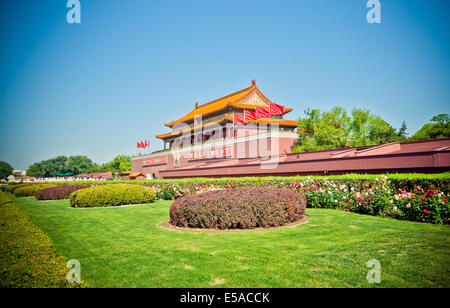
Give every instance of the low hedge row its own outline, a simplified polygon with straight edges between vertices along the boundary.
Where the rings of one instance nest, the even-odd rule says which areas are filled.
[[[57,186],[54,184],[33,184],[31,185],[27,185],[20,187],[19,187],[14,190],[13,191],[14,195],[18,197],[33,196],[40,190],[45,188]]]
[[[303,217],[306,206],[306,196],[290,190],[274,188],[248,187],[246,188],[241,188],[211,191],[178,199],[171,205],[170,212],[170,223],[176,226],[194,228],[233,229],[248,229],[260,227],[275,227],[296,221]]]
[[[23,184],[11,184],[7,186],[3,187],[2,186],[2,190],[10,193],[14,193],[15,190],[21,187],[27,186],[32,184],[26,183]]]
[[[74,191],[69,197],[70,205],[73,207],[104,207],[137,204],[145,204],[154,202],[156,198],[156,192],[151,188],[138,185],[120,184],[114,184],[110,185],[103,185],[86,188]]]
[[[87,188],[95,184],[64,184],[62,185],[54,186],[42,189],[36,192],[35,196],[37,200],[56,200],[69,199],[71,193],[80,189],[82,189]]]

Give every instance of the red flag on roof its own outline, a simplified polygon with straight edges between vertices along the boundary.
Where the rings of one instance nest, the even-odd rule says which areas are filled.
[[[233,124],[245,124],[247,123],[243,115],[238,114],[234,113],[233,114]]]
[[[286,108],[284,106],[273,103],[270,103],[270,109],[269,107],[270,114],[271,116],[276,115],[284,115],[286,112]]]
[[[146,140],[146,146],[149,147],[150,145],[150,141],[148,140]]]
[[[247,123],[250,120],[256,120],[256,112],[248,110],[244,110],[244,118]]]
[[[140,147],[143,148],[145,148],[144,144],[141,140],[140,145]]]
[[[140,144],[141,143],[137,142],[137,148],[140,148]]]
[[[266,117],[270,117],[270,111],[268,109],[257,107],[256,110],[256,119],[264,118]]]

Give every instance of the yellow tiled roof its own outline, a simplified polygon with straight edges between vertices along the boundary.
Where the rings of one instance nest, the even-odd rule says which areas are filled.
[[[184,132],[191,131],[206,127],[213,124],[218,124],[224,121],[224,120],[233,121],[233,115],[227,114],[225,116],[217,120],[213,121],[200,125],[195,126],[188,129],[181,130],[174,132],[158,135],[155,137],[160,139],[164,139],[168,137],[177,136],[183,134]],[[291,126],[295,127],[298,125],[298,121],[292,120],[281,119],[271,118],[262,118],[255,120],[251,120],[248,122],[253,123],[278,124],[284,126]]]
[[[259,93],[266,101],[271,102],[259,89],[256,85],[255,81],[252,81],[252,86],[215,100],[197,107],[189,113],[183,117],[179,119],[165,124],[165,126],[172,127],[173,125],[191,120],[193,120],[195,116],[203,116],[223,109],[229,106],[245,109],[254,109],[261,106],[255,106],[247,104],[242,104],[238,103],[246,98],[255,91]],[[293,110],[290,108],[286,108],[287,113],[288,112]]]
[[[144,176],[144,177],[146,176],[142,173],[133,173],[129,175],[129,177],[133,177]]]
[[[157,135],[156,138],[163,139],[168,137],[173,136],[179,135],[187,131],[190,131],[205,127],[213,124],[217,124],[220,123],[226,119],[228,115],[225,116],[217,120],[213,121],[200,125],[195,126],[188,129],[181,130],[176,132],[168,133],[160,135]]]

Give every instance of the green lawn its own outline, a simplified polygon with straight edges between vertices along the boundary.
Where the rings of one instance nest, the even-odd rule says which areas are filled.
[[[157,224],[169,218],[170,201],[158,201],[152,205],[118,208],[82,209],[70,209],[68,201],[54,201],[38,202],[30,198],[13,198],[30,217],[32,222],[49,235],[59,254],[67,258],[80,260],[82,280],[92,287],[348,287],[450,287],[450,226],[415,223],[361,215],[334,210],[308,209],[307,214],[312,217],[310,222],[303,225],[275,230],[234,233],[184,233],[160,228]],[[366,261],[376,259],[382,263],[381,285],[368,284],[366,280]]]

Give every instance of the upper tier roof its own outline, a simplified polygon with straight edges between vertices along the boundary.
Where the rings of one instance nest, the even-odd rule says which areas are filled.
[[[189,113],[183,117],[179,119],[165,124],[165,126],[171,127],[176,124],[188,121],[193,120],[195,116],[202,116],[210,114],[224,109],[229,106],[242,109],[256,109],[256,107],[269,108],[269,103],[271,102],[259,89],[256,85],[256,81],[252,80],[252,86],[249,87],[220,98],[196,107]],[[265,105],[258,105],[252,104],[251,100],[246,101],[251,95],[255,93],[261,97],[262,101],[265,101]],[[286,112],[292,111],[292,108],[286,108]]]

